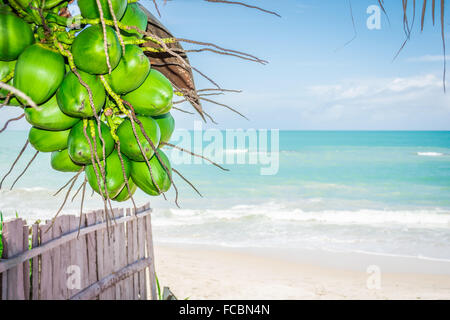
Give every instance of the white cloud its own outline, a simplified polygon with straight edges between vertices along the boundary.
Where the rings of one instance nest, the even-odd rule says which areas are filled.
[[[423,55],[425,56],[415,57],[414,57],[406,59],[407,62],[443,62],[444,56],[445,55]],[[447,60],[448,60],[450,56],[445,56]]]
[[[229,94],[216,98],[222,102],[237,108],[252,120],[250,121],[241,118],[227,109],[205,103],[205,110],[214,115],[215,119],[220,123],[219,128],[245,128],[249,127],[314,130],[450,130],[450,93],[444,95],[441,74],[437,73],[406,77],[376,78],[352,80],[344,80],[327,84],[306,86],[293,82],[279,90],[267,90],[263,87],[251,90],[247,90],[240,94]],[[195,117],[189,117],[178,112],[174,112],[178,126],[190,128]],[[192,109],[187,104],[184,109]]]
[[[316,126],[325,129],[450,129],[450,96],[444,93],[441,75],[429,74],[415,76],[392,78],[378,78],[354,81],[343,81],[336,84],[312,86],[306,89],[307,95],[311,96],[314,102],[306,106],[302,106],[299,112],[301,116],[309,126]]]
[[[380,79],[374,79],[354,81],[347,81],[343,83],[335,85],[328,85],[312,86],[308,88],[311,94],[324,97],[334,100],[365,99],[382,95],[398,93],[406,93],[409,91],[426,90],[442,88],[442,80],[433,74],[404,78]]]

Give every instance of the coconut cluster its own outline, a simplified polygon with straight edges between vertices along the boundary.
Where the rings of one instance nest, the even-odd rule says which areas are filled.
[[[125,0],[78,0],[82,28],[74,30],[68,26],[70,20],[61,13],[67,12],[68,0],[22,0],[4,4],[0,9],[0,78],[29,97],[38,106],[30,106],[23,97],[13,95],[4,89],[0,91],[0,102],[23,108],[26,120],[32,125],[28,137],[31,145],[40,152],[51,152],[51,165],[54,170],[65,172],[84,172],[91,188],[104,197],[117,201],[124,201],[130,198],[138,188],[150,195],[157,196],[171,187],[171,164],[161,148],[169,141],[175,126],[174,120],[170,113],[172,107],[173,89],[169,80],[152,66],[141,45],[147,25],[147,17],[138,3],[129,3]],[[121,29],[114,28],[120,23]]]

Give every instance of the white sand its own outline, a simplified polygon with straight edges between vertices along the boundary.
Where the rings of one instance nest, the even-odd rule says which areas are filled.
[[[351,270],[340,267],[320,266],[316,264],[305,263],[279,256],[248,251],[216,248],[178,247],[158,244],[155,249],[157,275],[162,286],[168,286],[179,299],[240,299],[450,299],[450,274],[400,273],[382,272],[380,277],[381,281],[381,289],[367,289],[367,279],[371,276],[365,271]],[[410,271],[406,266],[406,271]]]

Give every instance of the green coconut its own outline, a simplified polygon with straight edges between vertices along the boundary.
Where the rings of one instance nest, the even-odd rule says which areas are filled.
[[[39,43],[28,47],[19,57],[16,64],[13,85],[30,97],[36,104],[42,104],[52,97],[64,79],[65,69],[65,65],[64,58],[56,51]]]
[[[68,153],[68,149],[64,149],[64,150],[52,152],[51,157],[51,165],[53,169],[58,171],[65,172],[78,172],[82,167],[72,161]]]
[[[135,45],[125,45],[125,52],[117,67],[113,70],[111,74],[105,77],[113,90],[118,94],[125,94],[134,90],[141,86],[149,74],[151,66],[149,60],[144,53],[141,48]]]
[[[131,161],[131,176],[135,184],[146,193],[150,195],[155,196],[159,195],[160,193],[157,188],[153,182],[153,180],[155,181],[162,193],[169,190],[171,186],[170,178],[172,174],[172,171],[170,162],[166,155],[159,148],[158,150],[159,154],[163,162],[169,171],[170,177],[167,173],[165,169],[161,164],[157,156],[155,154],[150,161],[151,174],[146,162],[139,162]]]
[[[5,60],[7,61],[16,60],[21,53],[29,46],[34,43],[34,38],[33,31],[30,25],[23,20],[11,13],[2,12],[0,15],[0,60]]]
[[[25,107],[25,116],[27,121],[32,125],[38,128],[48,130],[56,131],[65,130],[71,128],[81,119],[77,118],[71,117],[62,112],[58,105],[56,95],[55,95],[45,103],[39,106],[39,110],[31,107]]]
[[[133,26],[143,31],[146,31],[148,19],[144,11],[140,8],[139,4],[135,3],[130,3],[132,4],[128,4],[127,8],[123,17],[120,22],[128,26]],[[129,31],[121,31],[124,40],[135,39],[135,38],[142,39],[144,35],[133,29]]]
[[[159,114],[167,113],[170,109],[172,103],[173,93],[173,89],[169,80],[161,73],[155,69],[151,69],[144,83],[137,89],[123,96],[123,99],[129,102],[133,107],[137,114],[152,116],[161,115]],[[168,106],[169,110],[167,110]]]
[[[161,133],[160,144],[169,142],[175,128],[175,121],[171,114],[167,113],[162,115],[156,116],[153,117],[158,124]]]
[[[100,11],[96,0],[78,0],[78,6],[80,10],[83,17],[91,19],[95,19],[100,17]],[[111,4],[113,9],[114,14],[117,20],[120,20],[123,16],[127,8],[127,0],[111,0]],[[110,10],[109,5],[107,0],[100,0],[101,5],[103,14],[105,19],[109,20],[113,20]]]
[[[126,185],[125,183],[125,185],[120,192],[113,200],[119,202],[123,202],[129,200],[131,197],[136,191],[137,190],[137,186],[130,177],[129,179],[128,177],[128,181],[129,191]]]
[[[84,118],[92,117],[94,114],[90,102],[88,90],[81,84],[77,76],[73,72],[69,72],[64,79],[56,95],[59,107],[61,111],[68,115],[73,117]],[[81,78],[88,86],[91,90],[96,113],[100,112],[106,101],[106,95],[105,90],[98,76],[90,74],[85,72],[79,71]]]
[[[106,158],[105,175],[106,183],[108,194],[111,199],[115,198],[120,192],[126,184],[123,173],[124,170],[128,180],[130,176],[131,167],[130,162],[126,156],[122,155],[123,165],[123,170],[119,155],[117,150],[115,150]],[[93,190],[100,194],[97,176],[95,172],[94,165],[91,164],[86,166],[85,171],[88,181]],[[100,180],[100,185],[102,190],[101,194],[105,194],[104,182],[101,176],[101,172],[100,168],[97,163],[95,164]],[[104,164],[102,161],[102,167]]]
[[[166,114],[170,112],[173,106],[173,105],[172,101],[171,103],[166,106],[166,107],[162,109],[158,115],[161,115]]]
[[[109,72],[104,47],[104,39],[103,30],[101,25],[93,25],[83,30],[76,36],[71,49],[76,67],[83,71],[92,74],[105,74]],[[118,64],[122,55],[122,49],[117,36],[115,32],[112,28],[107,26],[106,31],[107,43],[110,66],[113,70]]]
[[[137,161],[146,161],[142,153],[139,145],[134,134],[132,124],[130,119],[126,119],[119,126],[116,133],[119,138],[121,146],[121,152],[125,154],[130,160]],[[141,122],[145,132],[156,148],[159,144],[161,135],[159,127],[156,121],[150,117],[142,116],[137,116],[137,119]],[[147,158],[149,159],[154,155],[154,150],[143,134],[139,125],[136,122],[134,123],[136,132],[143,150]]]
[[[98,134],[97,123],[95,120],[89,120],[86,130],[86,133],[89,138],[89,141],[87,140],[83,129],[84,125],[82,120],[71,129],[68,140],[68,152],[71,159],[75,162],[81,164],[88,164],[92,163],[91,158],[91,154],[90,143],[92,146],[94,152],[96,147],[98,157],[101,161],[103,158],[103,151],[101,139]],[[101,125],[101,132],[105,145],[105,155],[106,157],[110,155],[114,148],[114,141],[111,135],[109,127],[102,122]],[[93,125],[95,130],[95,146],[93,136],[91,133],[91,125]],[[94,156],[94,160],[98,159]]]
[[[32,127],[29,132],[28,138],[31,145],[37,150],[43,152],[50,152],[62,150],[67,148],[70,130],[55,131],[51,131]]]

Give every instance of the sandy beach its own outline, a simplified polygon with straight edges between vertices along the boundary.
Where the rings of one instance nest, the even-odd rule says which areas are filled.
[[[425,269],[420,262],[410,263],[411,262],[376,257],[375,261],[382,265],[381,269],[391,270],[390,265],[395,265],[398,269],[402,264],[409,272],[382,272],[380,276],[380,289],[368,289],[367,282],[370,275],[366,269],[359,267],[365,263],[359,258],[360,264],[352,264],[347,269],[341,265],[351,261],[344,257],[336,266],[329,266],[318,263],[314,264],[291,259],[281,254],[264,254],[255,251],[206,247],[191,247],[159,244],[155,247],[156,267],[161,286],[168,286],[179,299],[269,299],[450,299],[450,276],[446,267],[448,263],[423,262],[428,266],[436,269],[433,275],[415,271]]]

